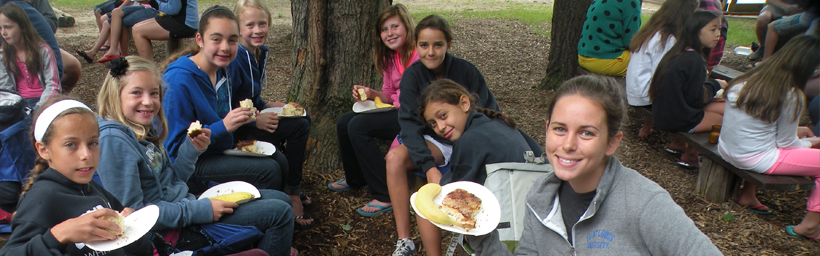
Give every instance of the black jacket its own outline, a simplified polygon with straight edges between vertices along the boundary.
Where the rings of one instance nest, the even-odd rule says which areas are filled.
[[[50,231],[52,227],[68,219],[78,217],[93,210],[97,207],[109,208],[120,211],[124,208],[118,200],[94,181],[87,184],[76,184],[58,172],[50,168],[37,177],[30,190],[21,197],[17,212],[12,221],[12,228],[13,232],[8,242],[0,251],[0,255],[24,256],[29,255],[95,255],[109,255],[113,256],[124,255],[151,255],[152,247],[146,235],[122,249],[106,252],[96,252],[82,244],[60,244]]]
[[[704,107],[710,103],[721,87],[717,81],[713,79],[707,80],[707,73],[705,60],[700,55],[693,51],[686,51],[669,62],[668,68],[661,81],[662,82],[653,99],[652,109],[654,124],[659,130],[674,132],[687,132],[697,126],[702,120],[704,116]]]

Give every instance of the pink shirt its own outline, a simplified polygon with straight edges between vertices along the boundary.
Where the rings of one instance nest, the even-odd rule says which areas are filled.
[[[17,92],[20,93],[23,98],[40,98],[44,91],[41,81],[38,74],[30,74],[25,63],[25,62],[18,59],[17,61],[17,65],[23,75],[15,76],[15,78],[17,85]]]
[[[394,56],[393,61],[389,67],[383,71],[383,83],[382,92],[386,94],[392,100],[392,104],[396,106],[396,109],[400,107],[399,99],[400,91],[399,85],[404,71],[407,67],[419,59],[418,53],[415,49],[407,66],[403,66],[400,62],[398,52]]]

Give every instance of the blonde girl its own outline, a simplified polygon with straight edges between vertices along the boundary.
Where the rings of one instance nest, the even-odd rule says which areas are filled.
[[[23,96],[25,106],[33,109],[35,105],[41,105],[47,100],[59,94],[61,90],[59,73],[57,67],[57,61],[52,50],[38,35],[31,22],[23,9],[15,3],[9,3],[0,7],[0,44],[2,44],[2,51],[0,65],[0,89],[4,89],[17,92]]]
[[[339,117],[336,128],[345,177],[327,185],[331,191],[340,192],[367,186],[373,199],[364,206],[357,209],[357,213],[366,217],[372,217],[393,210],[388,190],[386,178],[385,160],[374,138],[394,140],[401,129],[398,122],[398,111],[360,114],[350,111]],[[373,61],[378,72],[382,74],[383,81],[382,90],[378,91],[361,85],[353,85],[352,94],[355,101],[360,101],[359,89],[364,90],[365,98],[373,100],[378,97],[382,101],[400,108],[399,96],[401,79],[407,67],[418,60],[418,54],[415,48],[414,23],[406,7],[401,4],[395,4],[381,11],[377,25],[373,31],[374,45]]]
[[[83,244],[87,242],[113,240],[118,238],[108,230],[120,232],[119,226],[100,217],[116,217],[119,210],[123,216],[130,214],[134,210],[125,207],[99,184],[91,180],[98,166],[99,152],[99,135],[96,118],[93,113],[86,105],[75,100],[62,97],[57,97],[44,103],[35,114],[33,128],[34,146],[38,153],[35,166],[24,186],[18,209],[12,222],[13,232],[8,242],[0,251],[0,255],[54,255],[56,251],[63,255],[89,255],[97,253]],[[150,254],[152,248],[146,236],[136,242],[121,249],[111,251],[106,255],[141,255]]]

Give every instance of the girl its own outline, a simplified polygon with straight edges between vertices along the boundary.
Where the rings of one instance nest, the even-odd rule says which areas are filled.
[[[287,196],[279,191],[260,189],[263,198],[244,204],[239,209],[236,203],[210,199],[197,200],[185,183],[194,171],[198,156],[209,146],[211,130],[204,128],[203,133],[193,138],[186,138],[179,147],[175,164],[171,162],[161,143],[168,132],[161,102],[160,76],[155,65],[142,57],[130,56],[114,60],[109,66],[111,69],[99,93],[97,103],[99,115],[101,155],[100,165],[104,171],[100,172],[103,184],[112,189],[112,193],[125,204],[136,209],[151,204],[160,206],[160,215],[155,229],[161,230],[215,222],[254,226],[265,233],[258,247],[273,255],[289,255],[292,237],[293,219]],[[179,240],[196,239],[181,236]],[[184,250],[194,250],[199,248],[178,248]]]
[[[630,43],[631,56],[629,62],[629,67],[626,71],[626,78],[627,100],[630,106],[652,106],[648,93],[650,81],[658,64],[664,55],[676,43],[676,38],[680,37],[685,21],[697,8],[699,2],[692,0],[673,0],[664,2],[658,11],[649,19],[648,23],[635,34]],[[651,133],[652,119],[648,117],[639,133],[639,137],[644,137]]]
[[[634,170],[624,167],[614,155],[623,137],[622,127],[627,115],[623,92],[614,79],[595,75],[584,75],[564,82],[557,90],[547,109],[546,154],[555,172],[536,180],[526,199],[523,234],[515,251],[515,255],[588,255],[597,254],[620,255],[630,254],[643,255],[723,255],[692,222],[664,189]],[[506,246],[499,241],[497,230],[487,235],[478,237],[465,236],[477,255],[511,255]]]
[[[53,51],[38,35],[24,10],[15,3],[10,3],[0,7],[0,28],[2,51],[0,65],[0,89],[4,89],[18,92],[24,99],[24,106],[34,110],[35,105],[41,105],[47,100],[59,94],[61,90],[56,60]]]
[[[655,126],[662,130],[673,132],[701,132],[709,130],[713,124],[721,124],[724,105],[723,101],[713,101],[717,91],[726,86],[726,81],[711,79],[707,81],[706,63],[704,58],[717,43],[720,35],[720,20],[718,14],[710,11],[697,10],[687,20],[680,38],[664,56],[651,80],[649,94],[653,104],[652,110]],[[677,164],[685,168],[695,169],[699,168],[698,151],[693,147],[689,147],[680,138],[675,138],[665,151],[678,155],[685,150]]]
[[[134,25],[131,32],[139,56],[149,60],[153,59],[153,52],[151,40],[169,40],[173,38],[189,38],[194,36],[199,28],[197,0],[157,0],[161,13],[154,18],[142,21]],[[111,47],[106,54],[111,56],[118,55],[118,52],[112,51],[115,47]]]
[[[580,39],[578,43],[578,60],[581,67],[594,73],[616,76],[625,76],[630,57],[629,43],[633,35],[639,30],[641,21],[640,15],[642,1],[636,0],[627,0],[609,1],[604,0],[600,1],[593,1],[588,10]]]
[[[359,214],[366,217],[372,217],[392,209],[386,181],[385,161],[374,138],[387,139],[394,139],[400,131],[398,120],[398,111],[362,114],[349,111],[341,116],[337,121],[337,132],[345,174],[345,178],[328,185],[329,190],[340,192],[367,186],[373,198],[366,206],[356,209]],[[374,99],[378,97],[382,102],[394,104],[397,108],[401,106],[399,100],[399,86],[403,73],[410,65],[419,59],[415,46],[415,39],[413,34],[415,24],[405,6],[401,4],[395,4],[384,9],[379,15],[379,21],[374,34],[375,48],[373,58],[377,71],[382,71],[383,83],[381,92],[359,85],[354,85],[352,89],[354,100],[359,101],[358,89],[364,89],[366,99]]]
[[[291,198],[293,210],[296,217],[296,228],[301,229],[309,228],[315,225],[310,215],[304,212],[304,205],[309,204],[311,200],[301,192],[301,183],[305,149],[309,135],[310,123],[309,117],[303,118],[289,118],[281,119],[273,112],[258,114],[256,122],[239,127],[234,134],[240,139],[254,139],[266,141],[279,145],[286,144],[287,148],[282,149],[288,165],[289,169],[282,169],[287,172],[284,190]],[[265,82],[265,69],[267,61],[268,50],[264,43],[268,35],[268,26],[271,21],[271,14],[261,0],[241,0],[236,3],[235,13],[239,15],[240,35],[237,56],[232,62],[228,69],[232,72],[241,73],[244,80],[237,86],[240,93],[234,94],[232,104],[237,105],[239,100],[250,98],[254,103],[255,108],[260,109],[285,106],[282,102],[265,102],[261,97],[261,84]]]
[[[430,15],[418,23],[413,34],[417,40],[416,47],[420,60],[410,65],[401,78],[399,102],[401,106],[398,113],[401,132],[399,139],[402,144],[390,150],[386,156],[387,182],[398,234],[397,246],[394,255],[408,255],[415,252],[415,246],[410,238],[409,201],[409,191],[406,173],[411,170],[419,170],[418,176],[426,176],[427,181],[439,183],[443,173],[449,169],[448,164],[452,150],[452,143],[432,132],[425,122],[418,118],[419,95],[432,81],[444,78],[450,79],[463,86],[471,93],[477,94],[476,107],[486,108],[498,111],[498,105],[486,84],[484,78],[474,65],[467,61],[447,53],[452,43],[453,36],[447,21],[436,15]],[[519,130],[537,156],[543,152],[534,140]],[[437,167],[443,167],[442,171]]]
[[[119,57],[122,50],[127,52],[128,40],[127,33],[123,33],[124,28],[129,28],[142,21],[153,18],[160,12],[156,9],[159,7],[157,1],[141,0],[136,1],[124,1],[119,7],[114,9],[105,15],[98,23],[102,24],[99,36],[94,46],[90,50],[86,51],[76,50],[77,54],[89,63],[93,63],[93,59],[106,42],[113,43],[115,47],[119,48],[118,50],[104,49],[108,52],[97,62],[103,63]]]
[[[820,142],[820,138],[813,136],[808,127],[798,127],[806,101],[803,91],[807,82],[820,62],[820,37],[803,35],[794,38],[780,51],[754,69],[734,79],[726,90],[726,106],[725,121],[732,124],[723,127],[718,141],[718,152],[728,162],[739,168],[753,172],[774,175],[794,175],[815,177],[816,184],[820,186]],[[816,188],[811,191],[808,200],[808,212],[802,222],[796,226],[787,226],[787,231],[790,235],[805,236],[811,238],[820,238],[820,189]],[[772,213],[769,209],[758,201],[755,194],[755,186],[745,182],[737,202],[758,213]]]
[[[450,164],[451,170],[443,175],[440,182],[442,185],[456,181],[471,181],[482,184],[486,178],[485,164],[508,162],[524,162],[523,152],[532,150],[527,142],[516,129],[514,120],[507,118],[497,111],[476,107],[474,98],[465,88],[448,79],[442,79],[433,82],[422,92],[419,112],[420,118],[430,125],[436,134],[454,143]],[[428,255],[440,255],[441,230],[424,218],[417,217],[420,233]]]
[[[100,217],[116,217],[119,210],[124,217],[134,211],[130,208],[126,208],[112,195],[95,182],[90,182],[96,170],[99,157],[97,121],[92,111],[85,105],[76,100],[59,97],[46,102],[36,113],[34,117],[33,131],[34,145],[39,155],[24,187],[18,210],[12,222],[13,232],[8,242],[0,251],[0,255],[90,255],[98,253],[86,247],[83,243],[95,241],[113,240],[117,237],[108,230],[120,232],[119,226]],[[146,235],[134,243],[123,248],[112,251],[105,255],[146,255],[151,253],[151,246]]]

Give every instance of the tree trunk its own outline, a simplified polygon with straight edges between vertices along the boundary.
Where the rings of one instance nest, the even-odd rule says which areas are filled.
[[[578,66],[578,61],[577,44],[580,38],[587,11],[592,2],[591,0],[555,0],[553,8],[554,12],[552,22],[551,37],[548,66],[545,77],[541,81],[538,87],[540,89],[552,89],[558,86],[562,82],[576,75],[576,70]]]
[[[340,167],[338,148],[338,141],[335,128],[336,120],[341,114],[351,110],[353,101],[351,94],[352,86],[356,84],[372,87],[379,85],[381,80],[375,70],[371,58],[373,50],[373,28],[380,10],[389,5],[390,0],[349,0],[345,2],[328,0],[291,0],[293,22],[293,45],[292,62],[294,66],[294,78],[286,99],[302,104],[312,119],[311,129],[306,154],[306,168],[323,172],[327,172]]]

